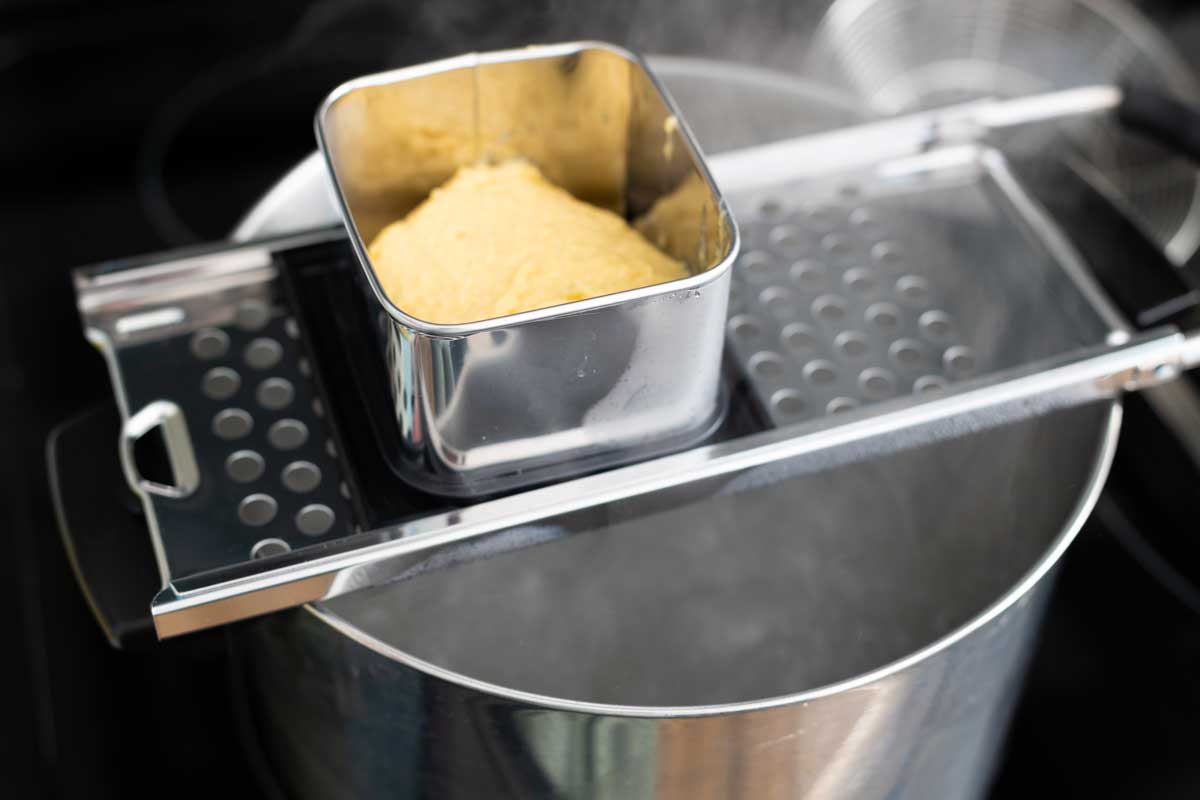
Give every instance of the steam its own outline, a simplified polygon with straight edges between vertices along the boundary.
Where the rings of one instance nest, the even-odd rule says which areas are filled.
[[[500,5],[488,0],[452,0],[421,4],[397,58],[411,64],[408,46],[414,41],[425,42],[445,56],[466,52],[581,39],[605,40],[644,53],[701,56],[747,63],[799,68],[808,39],[825,10],[825,2],[789,2],[785,0],[749,0],[733,3],[722,0],[681,0],[672,3],[655,0],[621,0],[599,3],[588,0],[546,0]]]

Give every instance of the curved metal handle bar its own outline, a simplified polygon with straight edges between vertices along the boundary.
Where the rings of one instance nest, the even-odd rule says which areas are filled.
[[[182,499],[194,493],[200,484],[200,474],[190,436],[182,410],[174,402],[159,400],[149,404],[125,421],[120,434],[119,450],[122,467],[129,485],[135,492],[173,499]],[[164,484],[144,478],[138,470],[134,455],[135,445],[143,436],[156,428],[161,429],[175,484]]]

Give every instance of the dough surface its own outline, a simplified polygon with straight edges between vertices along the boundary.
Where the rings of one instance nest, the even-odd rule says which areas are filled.
[[[460,167],[480,162],[496,163],[519,158],[535,163],[549,181],[588,203],[624,214],[635,100],[645,106],[649,100],[634,97],[633,65],[621,56],[601,49],[561,58],[536,58],[447,71],[350,93],[339,99],[327,122],[337,170],[348,198],[355,205],[358,228],[369,242],[389,223],[410,213],[433,189],[446,183]]]
[[[386,226],[368,247],[371,261],[388,297],[398,308],[423,321],[444,324],[474,322],[683,278],[688,274],[683,264],[662,252],[613,212],[585,203],[546,180],[534,165],[516,160],[494,165],[466,165],[403,219]]]

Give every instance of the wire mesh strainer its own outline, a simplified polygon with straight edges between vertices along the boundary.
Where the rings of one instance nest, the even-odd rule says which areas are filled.
[[[1200,98],[1200,85],[1168,42],[1131,6],[1099,0],[837,0],[829,9],[814,38],[810,69],[817,78],[852,91],[875,113],[889,115],[925,110],[983,97],[1014,97],[1107,82],[1133,81],[1159,87],[1195,104]],[[1191,258],[1200,243],[1200,199],[1195,168],[1152,143],[1123,131],[1109,119],[1047,125],[1012,146],[1048,157],[1058,157],[1064,141],[1097,170],[1125,200],[1136,219],[1177,264]]]

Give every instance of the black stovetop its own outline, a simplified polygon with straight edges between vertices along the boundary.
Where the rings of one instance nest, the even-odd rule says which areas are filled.
[[[100,359],[82,340],[66,271],[79,264],[220,237],[279,175],[312,149],[311,112],[328,88],[353,75],[436,56],[455,40],[480,49],[526,41],[551,2],[524,3],[500,20],[493,5],[477,0],[433,4],[283,0],[204,3],[119,1],[91,4],[60,1],[6,4],[0,11],[0,95],[6,114],[0,129],[0,167],[6,199],[0,230],[0,390],[3,394],[3,543],[8,557],[0,560],[0,596],[12,610],[10,699],[0,721],[6,774],[35,788],[14,796],[114,798],[168,792],[176,799],[228,794],[232,787],[262,786],[258,761],[237,737],[241,722],[226,676],[225,642],[220,632],[190,636],[133,652],[112,650],[96,628],[61,548],[45,479],[44,442],[51,427],[76,414],[104,413],[109,385]],[[1200,539],[1195,534],[1200,477],[1140,399],[1130,400],[1122,446],[1106,498],[1065,561],[994,791],[994,797],[1200,797],[1200,769],[1192,744],[1200,697]],[[583,23],[558,25],[551,40],[582,35],[628,42],[648,12],[631,2],[595,10]],[[1184,44],[1200,41],[1200,11],[1183,1],[1143,3]],[[757,2],[763,14],[785,15],[788,2]]]

